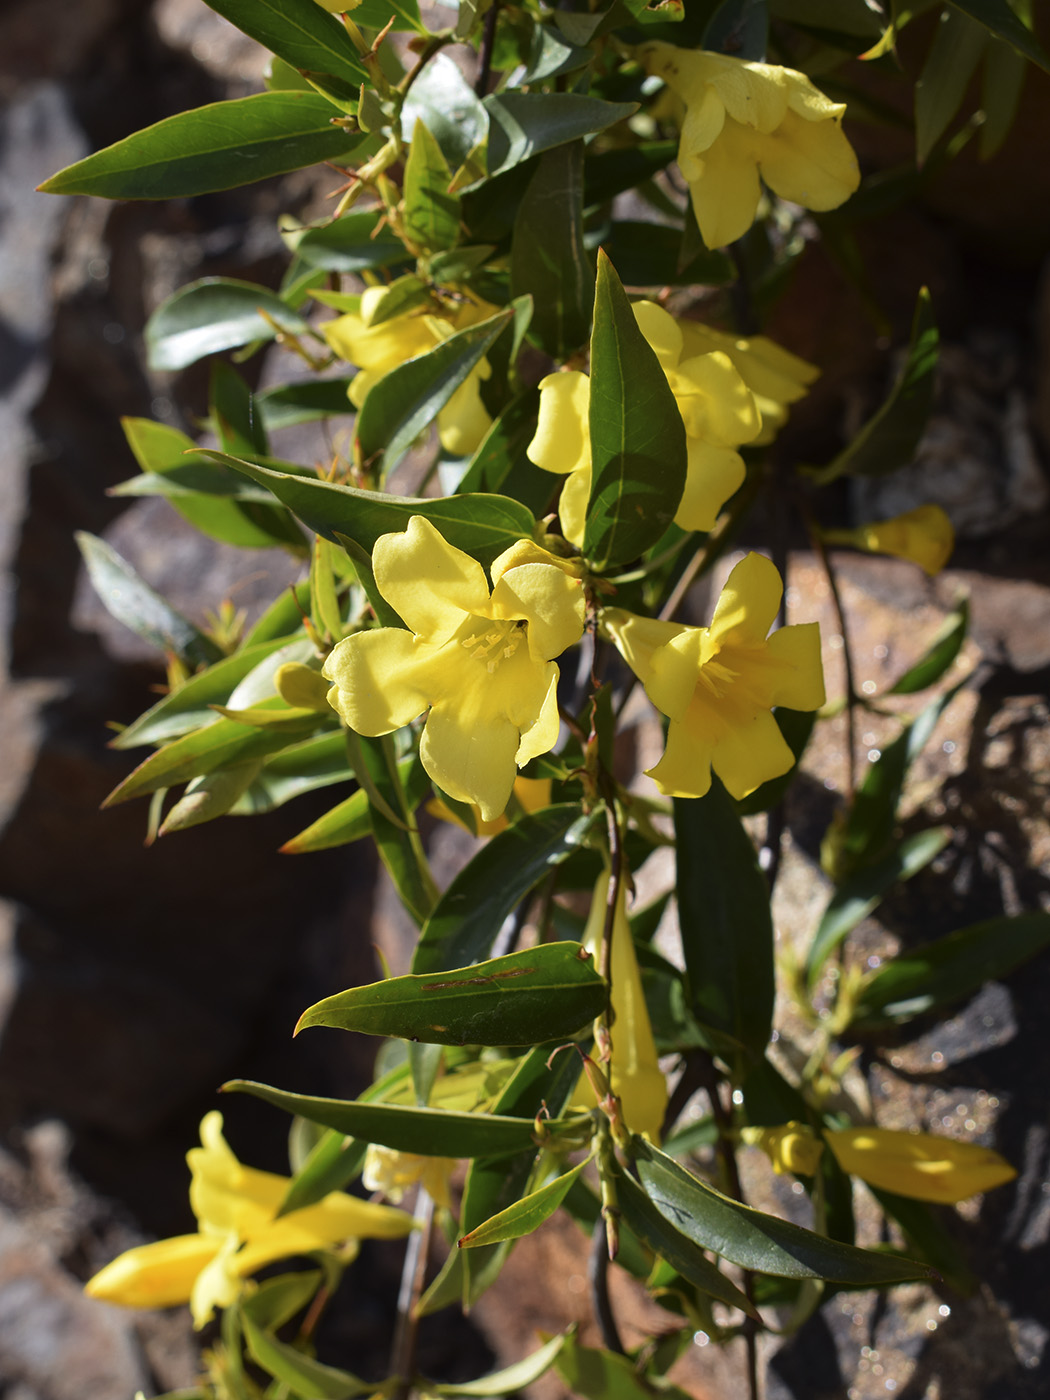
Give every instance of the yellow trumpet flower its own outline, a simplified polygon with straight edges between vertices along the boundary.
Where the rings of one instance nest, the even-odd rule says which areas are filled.
[[[854,529],[822,530],[823,537],[828,543],[845,544],[867,552],[886,554],[916,563],[931,577],[940,572],[947,563],[954,547],[954,529],[945,511],[939,505],[927,504],[885,521],[865,524]]]

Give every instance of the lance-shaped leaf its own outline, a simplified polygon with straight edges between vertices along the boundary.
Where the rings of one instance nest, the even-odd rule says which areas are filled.
[[[768,37],[769,16],[765,0],[722,0],[703,32],[702,47],[707,51],[732,54],[735,58],[757,62],[765,62]]]
[[[1034,912],[992,919],[966,927],[921,948],[912,950],[884,963],[861,992],[853,1025],[867,1027],[905,1020],[969,997],[987,982],[1004,976],[1050,944],[1050,913]]]
[[[703,1292],[756,1318],[758,1314],[745,1294],[708,1259],[694,1241],[684,1234],[658,1210],[644,1190],[625,1172],[616,1177],[617,1203],[627,1224],[645,1245]]]
[[[907,356],[885,402],[833,462],[813,475],[819,484],[826,484],[843,474],[866,476],[887,475],[910,462],[919,443],[932,407],[939,350],[939,335],[928,290],[923,287],[918,298]]]
[[[359,736],[347,728],[345,736],[353,767],[369,801],[369,820],[377,851],[397,890],[404,908],[421,927],[436,903],[437,893],[415,824],[415,811],[422,799],[425,786],[411,792],[403,782],[391,737],[387,735],[377,738]],[[411,766],[409,776],[416,770]]]
[[[428,62],[410,87],[401,110],[402,134],[405,140],[410,139],[417,121],[421,119],[433,134],[451,169],[458,170],[475,147],[484,142],[488,128],[488,113],[454,61],[445,53],[438,53]]]
[[[915,90],[916,159],[921,166],[958,111],[988,42],[987,31],[963,13],[947,8],[942,14]]]
[[[263,760],[256,778],[230,810],[235,815],[258,814],[276,809],[296,797],[338,783],[348,781],[353,775],[347,759],[346,745],[341,732],[319,734],[288,746]]]
[[[251,1081],[234,1080],[222,1085],[224,1092],[246,1092],[288,1112],[346,1134],[366,1143],[372,1142],[398,1150],[431,1156],[466,1157],[509,1154],[534,1146],[534,1120],[493,1114],[471,1113],[397,1105],[342,1101],[290,1093]]]
[[[964,599],[953,613],[948,616],[924,656],[904,673],[887,693],[895,695],[915,693],[935,684],[948,670],[960,652],[966,636],[969,624],[969,601]]]
[[[241,1304],[242,1310],[258,1327],[266,1329],[277,1329],[289,1321],[310,1302],[324,1276],[322,1270],[316,1269],[297,1273],[291,1273],[268,1279],[259,1285]]]
[[[369,391],[357,418],[357,439],[365,461],[371,461],[383,453],[383,467],[387,473],[398,463],[422,431],[429,425],[514,319],[514,310],[507,308],[487,320],[453,334],[433,349],[406,362],[383,376]]]
[[[488,842],[473,858],[442,895],[425,926],[413,958],[413,971],[420,974],[468,966],[489,952],[503,922],[529,890],[580,846],[595,820],[591,815],[583,814],[578,804],[559,804],[524,817]]]
[[[743,1205],[699,1181],[675,1161],[640,1138],[633,1139],[636,1163],[643,1187],[656,1210],[697,1245],[747,1269],[780,1277],[813,1278],[864,1287],[933,1278],[933,1271],[919,1263],[893,1255],[860,1249],[825,1237],[776,1217]]]
[[[605,1004],[606,989],[588,954],[575,942],[549,944],[487,961],[461,971],[403,976],[352,989],[319,1002],[302,1014],[296,1032],[311,1026],[331,1026],[367,1033],[443,1044],[518,1045],[542,1043],[571,1036],[597,1015]]]
[[[211,664],[222,657],[222,650],[143,581],[132,567],[108,543],[87,532],[76,532],[76,539],[93,585],[101,601],[112,616],[138,635],[162,651],[171,651],[191,667]]]
[[[368,796],[364,789],[359,789],[327,812],[294,837],[289,839],[280,849],[282,854],[302,854],[315,852],[354,842],[371,834],[371,825]]]
[[[344,27],[313,0],[206,0],[211,8],[334,97],[356,104],[361,84],[370,82],[369,75]]]
[[[594,275],[583,244],[583,142],[577,140],[543,153],[515,219],[511,256],[510,284],[513,295],[531,294],[535,306],[529,333],[540,348],[557,360],[564,360],[588,339]]]
[[[375,1391],[374,1383],[363,1381],[348,1372],[320,1363],[257,1325],[248,1312],[242,1310],[241,1319],[249,1353],[254,1361],[277,1380],[289,1388],[294,1395],[310,1396],[312,1400],[349,1400]]]
[[[276,386],[254,396],[254,405],[266,431],[270,432],[316,420],[350,413],[353,409],[346,398],[352,377],[306,381]]]
[[[654,1392],[662,1400],[691,1400],[686,1392],[662,1378],[658,1390],[629,1358],[603,1349],[584,1347],[570,1336],[555,1362],[555,1368],[566,1384],[571,1395],[586,1400],[653,1400]]]
[[[403,497],[362,490],[312,476],[279,472],[220,454],[212,454],[266,487],[310,529],[337,543],[341,534],[370,552],[381,534],[405,531],[411,515],[423,515],[432,522],[448,542],[487,564],[517,540],[531,537],[537,524],[529,509],[506,497],[476,493],[440,498]]]
[[[329,271],[354,273],[407,260],[409,256],[401,241],[387,232],[377,230],[379,215],[369,210],[351,213],[304,231],[285,234],[286,240],[294,249],[298,258],[309,267]]]
[[[677,895],[685,961],[695,1014],[702,1023],[726,1035],[760,1058],[769,1039],[774,999],[774,948],[768,889],[758,865],[755,848],[719,778],[713,776],[710,791],[701,799],[676,799],[674,805],[677,840]]]
[[[531,1355],[512,1365],[475,1381],[442,1383],[426,1381],[421,1388],[429,1395],[436,1395],[452,1400],[456,1397],[467,1397],[471,1400],[485,1400],[489,1397],[506,1397],[522,1391],[541,1377],[556,1359],[567,1339],[564,1333],[552,1338]]]
[[[573,1184],[593,1158],[593,1154],[568,1171],[523,1197],[458,1239],[459,1248],[479,1247],[515,1240],[531,1233],[552,1216],[562,1203]]]
[[[342,114],[325,97],[313,92],[280,91],[260,93],[191,110],[164,119],[60,171],[39,187],[45,193],[100,196],[111,199],[161,199],[189,197],[236,187],[325,161],[346,160],[364,138],[331,124],[331,119]]]
[[[528,93],[509,91],[485,98],[483,104],[490,117],[488,144],[488,173],[490,177],[501,173],[539,153],[609,127],[633,114],[637,109],[637,103],[615,103],[572,93]]]
[[[404,173],[403,190],[404,208],[403,221],[405,234],[409,241],[426,252],[437,252],[454,248],[460,237],[460,201],[457,195],[449,193],[451,171],[435,137],[421,118],[416,121]]]
[[[522,503],[539,518],[548,512],[556,487],[556,479],[533,464],[527,456],[527,449],[535,435],[539,397],[538,389],[529,388],[510,401],[484,438],[456,489],[458,494],[479,491],[498,492]]]
[[[592,478],[583,549],[597,571],[629,562],[657,541],[671,523],[682,497],[686,471],[686,440],[683,422],[666,376],[640,328],[610,260],[599,251],[590,352],[589,412]]]
[[[993,34],[1004,40],[1016,50],[1045,71],[1050,72],[1050,59],[1032,32],[1025,26],[1006,0],[950,0],[952,6],[975,19]]]
[[[945,847],[952,835],[951,827],[943,826],[916,833],[904,839],[883,858],[865,867],[836,890],[822,916],[806,958],[806,976],[811,986],[817,980],[827,958],[855,927],[875,909],[894,885],[906,881],[926,867]]]
[[[248,282],[217,277],[203,279],[182,288],[160,306],[149,319],[144,330],[151,369],[171,371],[180,370],[210,354],[274,338],[278,331],[287,331],[299,336],[308,332],[307,323],[274,293]]]
[[[416,0],[361,0],[360,4],[353,9],[353,17],[358,26],[378,30],[382,30],[389,22],[394,31],[415,30],[422,33],[427,32],[421,21],[419,7]]]

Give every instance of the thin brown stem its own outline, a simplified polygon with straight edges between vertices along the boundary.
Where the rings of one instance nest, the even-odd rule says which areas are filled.
[[[490,80],[499,5],[499,0],[492,0],[492,4],[486,14],[480,56],[479,72],[475,84],[475,93],[480,98],[486,96]]]
[[[398,1314],[391,1351],[390,1373],[399,1379],[393,1400],[406,1400],[412,1390],[418,1327],[417,1304],[422,1292],[429,1244],[433,1211],[433,1202],[429,1194],[420,1186],[414,1216],[416,1227],[409,1236],[404,1259],[398,1301]]]
[[[846,687],[846,726],[847,732],[846,795],[851,801],[855,791],[856,712],[857,695],[847,622],[836,575],[830,561],[825,543],[811,515],[806,511],[806,522],[813,547],[819,559],[827,580],[842,642]]]
[[[600,1217],[594,1224],[588,1266],[588,1275],[594,1312],[601,1336],[603,1346],[608,1350],[620,1355],[626,1354],[617,1326],[608,1291],[608,1275],[609,1257],[605,1221]]]

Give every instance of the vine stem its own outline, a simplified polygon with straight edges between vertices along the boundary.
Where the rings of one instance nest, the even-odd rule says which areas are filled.
[[[391,1351],[390,1373],[399,1379],[393,1400],[406,1400],[412,1390],[419,1319],[417,1313],[417,1304],[422,1292],[433,1214],[433,1201],[429,1193],[421,1186],[418,1192],[414,1215],[415,1228],[409,1236],[406,1247],[398,1299],[398,1314]]]
[[[608,1289],[608,1275],[609,1257],[605,1222],[600,1216],[594,1225],[588,1264],[588,1274],[594,1311],[604,1348],[619,1355],[626,1355],[613,1312]]]
[[[847,772],[847,798],[852,801],[855,789],[856,709],[857,695],[847,622],[836,575],[829,558],[825,542],[808,508],[804,512],[806,524],[812,545],[819,559],[829,587],[842,644],[846,684]]]
[[[490,77],[499,4],[499,0],[493,0],[485,17],[479,70],[475,85],[475,95],[482,99],[487,93]]]

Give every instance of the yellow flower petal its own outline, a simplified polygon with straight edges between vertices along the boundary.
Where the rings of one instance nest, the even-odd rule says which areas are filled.
[[[765,709],[726,729],[713,748],[711,762],[713,768],[731,796],[738,800],[747,796],[765,782],[788,772],[794,763],[794,756],[771,713]]]
[[[740,1130],[741,1140],[747,1144],[760,1147],[769,1156],[776,1174],[790,1173],[811,1176],[816,1172],[825,1146],[807,1125],[793,1120],[786,1125],[771,1127],[746,1127]]]
[[[721,136],[713,146],[701,154],[679,147],[678,159],[683,175],[689,184],[692,205],[704,243],[714,249],[734,242],[747,232],[754,220],[761,196],[754,133],[727,117]]]
[[[333,683],[328,696],[329,703],[351,729],[360,734],[375,736],[390,733],[415,719],[427,709],[430,694],[429,675],[440,649],[416,640],[410,632],[390,627],[358,633],[338,643],[325,661],[322,674]]]
[[[857,188],[860,177],[856,157],[837,120],[817,122],[806,120],[790,111],[778,129],[763,140],[759,153],[759,172],[772,190],[782,198],[817,211],[834,209],[843,203]]]
[[[405,531],[383,535],[376,541],[373,551],[373,569],[379,590],[412,632],[437,646],[451,637],[471,614],[486,614],[489,600],[489,589],[482,566],[469,555],[449,544],[435,526],[423,516],[412,516]]]
[[[713,529],[723,506],[743,484],[747,473],[743,459],[734,449],[695,439],[687,439],[687,474],[682,498],[674,518],[676,524],[684,530],[709,531]]]
[[[601,615],[602,630],[611,638],[632,671],[647,686],[651,678],[654,652],[687,629],[683,624],[640,616],[619,608],[604,608]]]
[[[492,374],[487,360],[483,360],[454,392],[437,416],[439,439],[446,452],[456,456],[468,456],[474,453],[491,427],[493,421],[481,398],[481,382]]]
[[[527,641],[530,653],[535,660],[548,662],[581,639],[585,617],[585,596],[582,580],[546,563],[522,564],[504,573],[494,587],[492,595],[492,614],[494,618],[523,619],[528,622]]]
[[[529,460],[544,470],[556,473],[571,473],[591,465],[589,430],[589,376],[579,371],[565,371],[546,376],[539,384],[540,400],[536,433],[526,450]]]
[[[558,504],[559,520],[564,538],[578,548],[582,548],[585,535],[586,520],[592,484],[592,471],[589,460],[587,465],[569,475],[563,485]]]
[[[694,731],[684,723],[672,723],[669,728],[664,754],[654,767],[646,771],[666,797],[699,798],[704,796],[710,788],[713,745],[701,732]]]
[[[680,364],[672,380],[672,385],[688,436],[721,446],[735,446],[753,439],[760,429],[761,421],[752,394],[727,354],[717,351],[689,359]]]
[[[665,371],[675,369],[682,357],[683,347],[683,332],[675,318],[657,304],[649,300],[641,300],[631,304],[635,319],[647,342],[654,351],[661,366]]]
[[[954,546],[954,529],[948,516],[940,506],[929,504],[885,521],[865,524],[854,530],[828,530],[823,532],[826,540],[833,543],[845,543],[869,552],[886,554],[916,563],[932,578],[946,565]]]
[[[816,710],[825,704],[826,695],[822,668],[819,629],[818,623],[803,623],[781,628],[770,637],[766,645],[766,655],[770,666],[776,668],[769,676],[769,696],[772,704],[800,711]]]
[[[770,560],[752,551],[732,569],[716,605],[709,630],[712,642],[720,646],[758,646],[763,643],[777,615],[783,590],[779,573]]]
[[[560,727],[557,698],[558,668],[551,664],[548,688],[537,718],[534,723],[522,729],[520,742],[515,757],[516,764],[520,769],[534,758],[550,751],[557,741]],[[523,780],[518,778],[513,786],[515,791]]]
[[[484,821],[493,820],[504,811],[512,789],[520,740],[520,731],[505,715],[488,713],[483,703],[473,694],[459,701],[442,701],[431,709],[420,744],[420,757],[427,772],[435,782],[457,800],[477,803]]]
[[[1016,1178],[1016,1170],[995,1151],[978,1145],[921,1133],[909,1133],[871,1127],[859,1127],[825,1133],[825,1138],[842,1169],[879,1188],[918,1199],[952,1204]]]
[[[220,1250],[220,1239],[198,1233],[175,1237],[136,1247],[121,1254],[91,1278],[85,1286],[85,1292],[98,1300],[130,1307],[164,1307],[188,1303],[196,1277]]]

